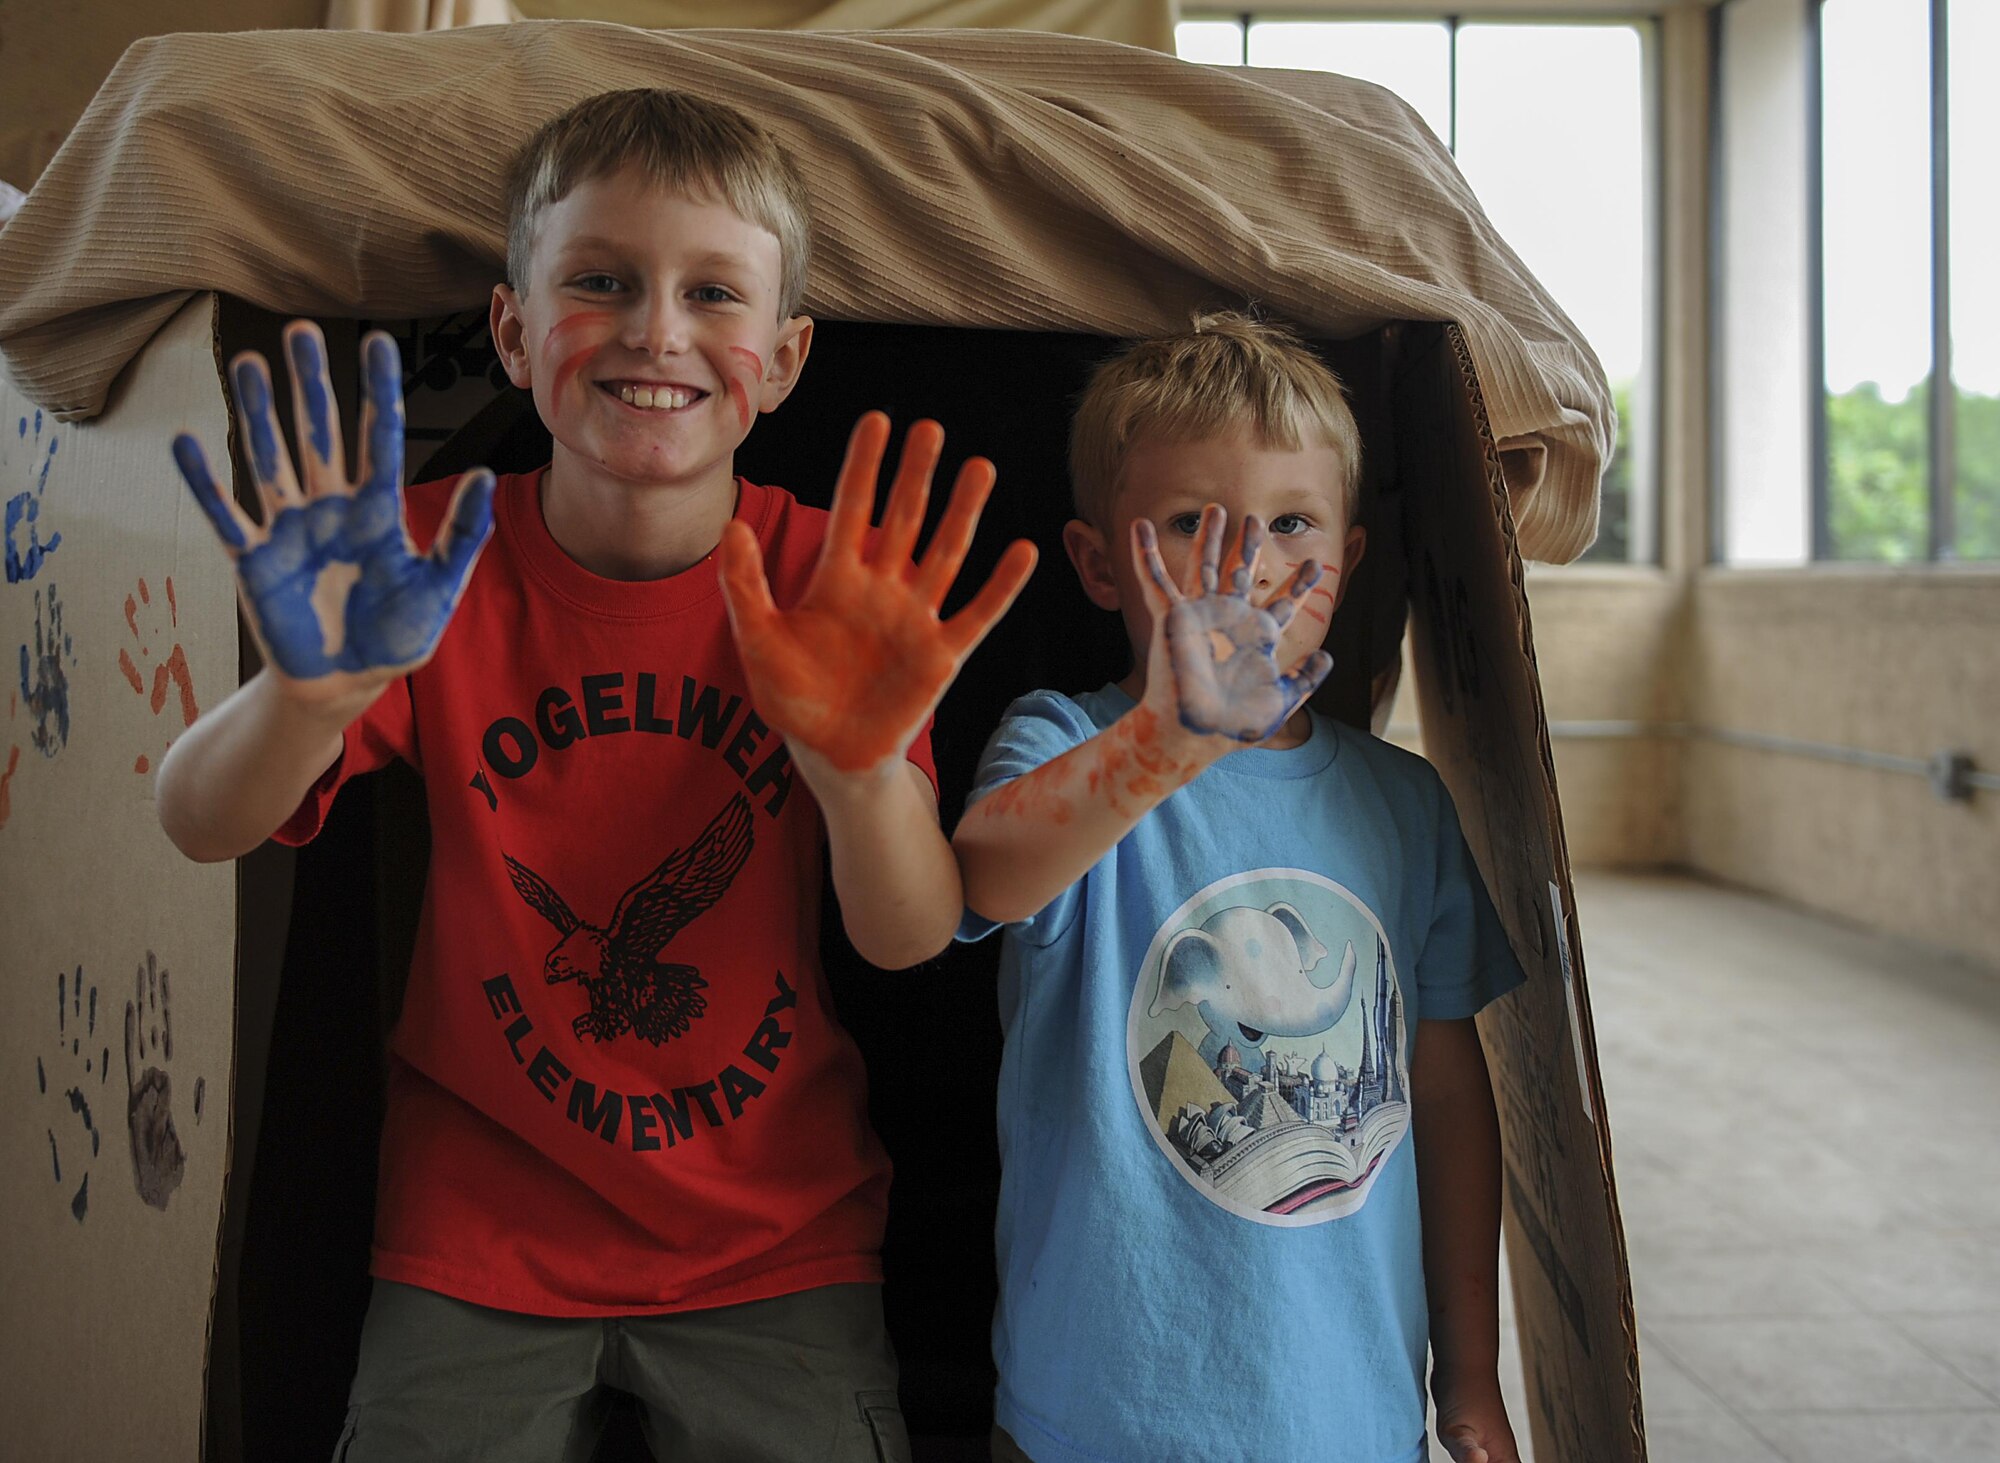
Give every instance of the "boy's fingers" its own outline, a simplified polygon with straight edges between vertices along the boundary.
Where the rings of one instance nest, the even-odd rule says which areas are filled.
[[[1186,586],[1188,593],[1213,594],[1218,590],[1223,539],[1227,524],[1227,513],[1220,505],[1211,503],[1203,510],[1198,531],[1192,568],[1197,577],[1196,583]]]
[[[1309,698],[1325,680],[1333,665],[1332,655],[1323,650],[1317,650],[1308,656],[1294,673],[1280,678],[1279,690],[1288,708],[1287,717]]]
[[[1131,526],[1132,552],[1142,592],[1156,624],[1174,604],[1181,602],[1183,596],[1173,582],[1159,553],[1156,529],[1148,519],[1135,519]]]
[[[1253,514],[1243,517],[1230,559],[1231,568],[1229,594],[1246,598],[1255,579],[1256,567],[1266,540],[1265,528],[1262,519]]]
[[[778,617],[763,565],[761,552],[754,533],[742,521],[732,519],[724,528],[718,551],[719,578],[727,613],[739,641],[765,633]]]
[[[494,520],[493,503],[497,480],[487,469],[474,469],[463,476],[455,490],[447,515],[447,527],[432,548],[430,559],[449,583],[455,596],[467,580],[477,557],[491,533]]]
[[[920,562],[912,585],[921,601],[935,612],[942,604],[964,562],[985,505],[997,480],[993,465],[982,457],[967,460],[958,474],[948,506]]]
[[[823,556],[860,559],[871,516],[880,466],[889,433],[889,419],[881,412],[871,411],[862,416],[851,433],[835,491]]]
[[[231,497],[225,495],[214,479],[199,441],[192,434],[182,433],[173,438],[172,453],[179,471],[227,549],[237,555],[247,549],[254,527]]]
[[[909,563],[928,505],[931,481],[942,452],[944,434],[937,422],[926,420],[914,424],[906,435],[883,520],[867,560],[902,573]]]
[[[362,340],[361,355],[364,396],[361,438],[361,490],[401,490],[404,442],[404,410],[401,387],[401,358],[393,339],[384,331],[372,331]]]
[[[243,447],[251,465],[267,525],[279,509],[303,501],[291,462],[282,442],[274,406],[268,364],[257,352],[243,352],[232,361],[231,372],[240,419]]]
[[[1289,581],[1274,592],[1262,607],[1272,616],[1279,629],[1283,629],[1295,615],[1303,599],[1320,580],[1323,570],[1317,560],[1307,559],[1298,565]]]
[[[303,449],[305,486],[308,496],[346,487],[344,456],[337,411],[330,381],[324,337],[317,325],[308,320],[294,320],[286,329],[284,338],[290,368],[299,440]]]
[[[1017,540],[1006,551],[987,582],[964,608],[943,625],[947,645],[955,656],[962,658],[979,644],[1011,606],[1034,570],[1038,557],[1037,547],[1029,540]]]

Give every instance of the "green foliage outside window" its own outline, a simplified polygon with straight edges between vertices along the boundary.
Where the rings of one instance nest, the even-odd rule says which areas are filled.
[[[1899,402],[1885,402],[1874,383],[1864,383],[1845,393],[1827,396],[1828,507],[1832,557],[1842,560],[1902,562],[1923,560],[1928,554],[1928,385],[1920,385]],[[1957,400],[1956,453],[1958,472],[1956,554],[1959,559],[2000,558],[2000,398],[1960,392]]]

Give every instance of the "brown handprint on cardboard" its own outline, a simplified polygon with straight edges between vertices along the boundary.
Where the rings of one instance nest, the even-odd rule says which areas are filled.
[[[169,971],[159,967],[154,952],[148,950],[144,966],[138,967],[134,1000],[127,1003],[125,1014],[125,1052],[128,1087],[128,1122],[135,1182],[141,1200],[163,1211],[184,1177],[186,1157],[173,1121],[169,1067],[173,1057]],[[205,1079],[196,1079],[193,1104],[197,1125],[202,1111]]]

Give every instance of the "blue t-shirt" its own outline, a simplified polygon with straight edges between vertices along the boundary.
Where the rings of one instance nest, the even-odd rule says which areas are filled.
[[[1314,714],[1308,741],[1293,750],[1236,750],[1156,808],[1080,880],[1033,917],[1006,927],[998,992],[1006,1039],[997,1102],[1003,1174],[998,1219],[997,1420],[1038,1463],[1152,1463],[1163,1458],[1422,1463],[1427,1322],[1407,1066],[1418,1020],[1466,1018],[1522,980],[1440,780],[1425,760]],[[1076,698],[1041,691],[1014,702],[983,757],[974,800],[1090,738],[1134,707],[1114,685]],[[958,937],[980,939],[997,927],[968,910]]]

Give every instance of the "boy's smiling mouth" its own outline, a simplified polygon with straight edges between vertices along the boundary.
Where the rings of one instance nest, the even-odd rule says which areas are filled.
[[[597,383],[599,389],[629,407],[650,411],[678,411],[706,399],[709,393],[690,386],[648,382],[624,381],[604,381]]]

